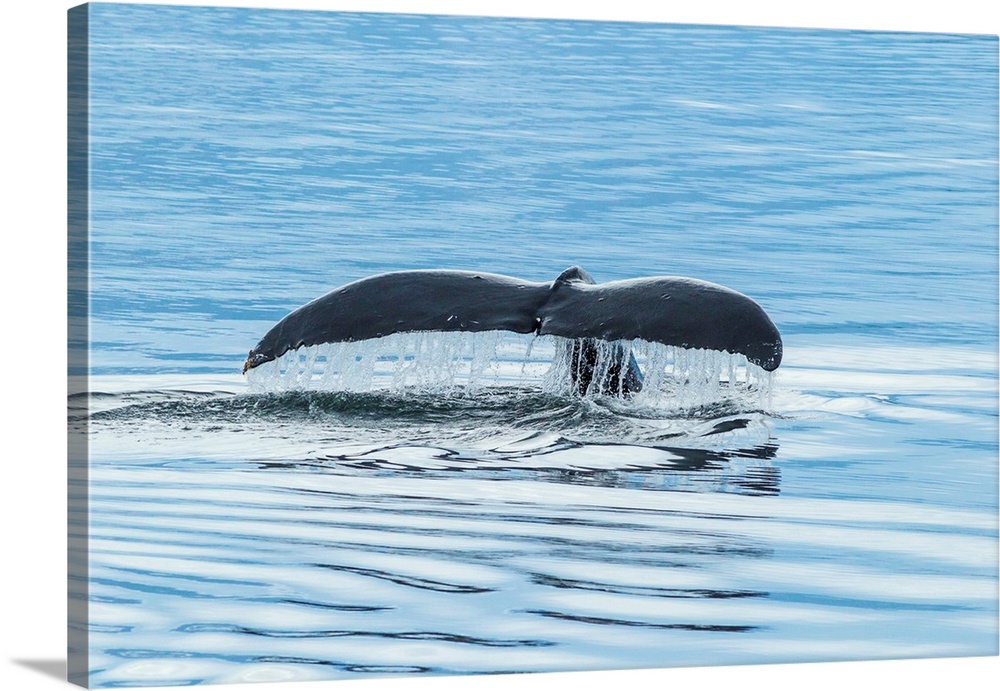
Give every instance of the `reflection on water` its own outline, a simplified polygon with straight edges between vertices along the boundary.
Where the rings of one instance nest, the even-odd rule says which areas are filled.
[[[994,524],[990,515],[868,502],[794,500],[777,506],[773,494],[738,495],[710,492],[649,492],[649,483],[621,482],[642,472],[606,471],[616,482],[574,482],[580,474],[525,474],[500,482],[484,474],[425,472],[367,475],[288,466],[254,470],[117,467],[95,470],[92,589],[98,669],[106,681],[134,673],[126,660],[155,660],[160,682],[183,679],[228,680],[277,664],[289,678],[311,678],[313,672],[421,671],[447,673],[595,668],[618,664],[649,665],[870,657],[967,652],[995,628]],[[684,489],[705,490],[707,485],[691,482]]]
[[[348,677],[359,674],[470,673],[988,653],[996,630],[996,527],[993,512],[945,500],[940,477],[933,477],[928,498],[888,497],[908,473],[910,490],[921,488],[920,475],[933,470],[915,454],[868,464],[851,450],[872,424],[898,449],[919,449],[921,428],[898,420],[933,420],[948,408],[902,392],[878,397],[822,393],[824,375],[793,364],[788,378],[800,386],[778,388],[774,411],[740,411],[738,401],[668,418],[630,417],[591,399],[553,397],[537,389],[494,390],[473,395],[293,392],[275,395],[239,394],[238,378],[150,377],[154,389],[128,390],[128,378],[104,378],[92,415],[92,600],[95,677],[104,686],[148,676],[159,683]],[[977,439],[978,402],[996,394],[994,384],[967,374],[955,380],[966,410],[954,420],[968,440]],[[910,367],[899,383],[949,401],[951,389]],[[823,434],[823,460],[810,460],[811,439]],[[854,385],[880,375],[855,373]],[[827,450],[841,439],[840,460]],[[802,485],[825,475],[825,486]]]

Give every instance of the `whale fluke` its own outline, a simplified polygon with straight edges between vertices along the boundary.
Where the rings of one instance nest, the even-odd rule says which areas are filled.
[[[743,354],[752,363],[769,372],[777,369],[782,359],[782,342],[777,328],[763,309],[749,297],[723,286],[692,278],[667,276],[631,279],[595,284],[581,268],[574,267],[564,272],[551,286],[551,295],[539,311],[539,334],[574,338],[589,337],[608,341],[638,339],[691,349],[705,349]]]
[[[243,372],[304,346],[377,338],[397,333],[427,331],[507,331],[560,336],[573,340],[573,377],[581,392],[587,392],[594,374],[597,341],[645,340],[685,348],[717,350],[744,355],[748,361],[770,372],[782,362],[782,344],[779,332],[764,310],[749,297],[723,286],[691,278],[665,276],[624,280],[596,284],[587,272],[574,265],[550,283],[532,282],[497,274],[446,270],[416,270],[380,274],[349,283],[294,310],[270,329],[248,355]],[[642,387],[642,375],[629,348],[618,345],[614,365],[600,384],[601,393],[634,393]]]

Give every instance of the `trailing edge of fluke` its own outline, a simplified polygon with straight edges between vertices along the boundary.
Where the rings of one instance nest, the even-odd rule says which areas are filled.
[[[292,311],[269,331],[249,353],[243,373],[303,346],[377,338],[403,332],[436,331],[507,331],[559,336],[580,341],[574,347],[574,371],[582,371],[576,360],[582,357],[584,366],[595,351],[593,340],[613,341],[639,339],[685,348],[724,351],[745,356],[748,361],[770,372],[782,363],[782,342],[779,332],[764,310],[753,299],[723,286],[691,278],[664,276],[632,279],[596,284],[587,272],[574,265],[550,283],[531,282],[497,274],[447,270],[416,270],[379,274],[344,285]],[[629,368],[625,376],[614,372],[628,393],[640,389],[642,378],[631,352],[623,349],[620,366]],[[589,380],[576,382],[584,392],[590,384]]]

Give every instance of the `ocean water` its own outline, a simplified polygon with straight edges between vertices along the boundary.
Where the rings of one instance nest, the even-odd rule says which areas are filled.
[[[766,29],[95,4],[90,9],[90,396],[70,396],[70,425],[87,425],[89,460],[88,515],[71,514],[71,526],[89,522],[89,683],[102,687],[971,655],[998,654],[998,117],[997,37]],[[285,313],[341,284],[383,271],[429,268],[476,270],[547,282],[575,264],[602,281],[654,275],[687,275],[727,285],[758,300],[783,333],[785,361],[771,380],[678,391],[652,403],[575,396],[551,386],[548,362],[556,346],[543,338],[500,339],[485,380],[458,382],[431,371],[447,359],[434,344],[427,376],[393,386],[240,375],[246,352]]]

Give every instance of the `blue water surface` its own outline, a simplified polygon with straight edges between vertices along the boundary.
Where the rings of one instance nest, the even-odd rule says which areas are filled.
[[[98,686],[669,666],[997,653],[998,37],[96,4],[90,8],[91,303],[91,445],[90,682]],[[575,263],[602,281],[653,275],[688,275],[726,285],[757,299],[781,330],[786,352],[767,410],[739,410],[733,433],[711,435],[712,415],[672,416],[668,441],[593,403],[520,391],[490,399],[320,395],[250,396],[239,371],[248,350],[286,312],[343,283],[387,270],[465,268],[547,282]]]

